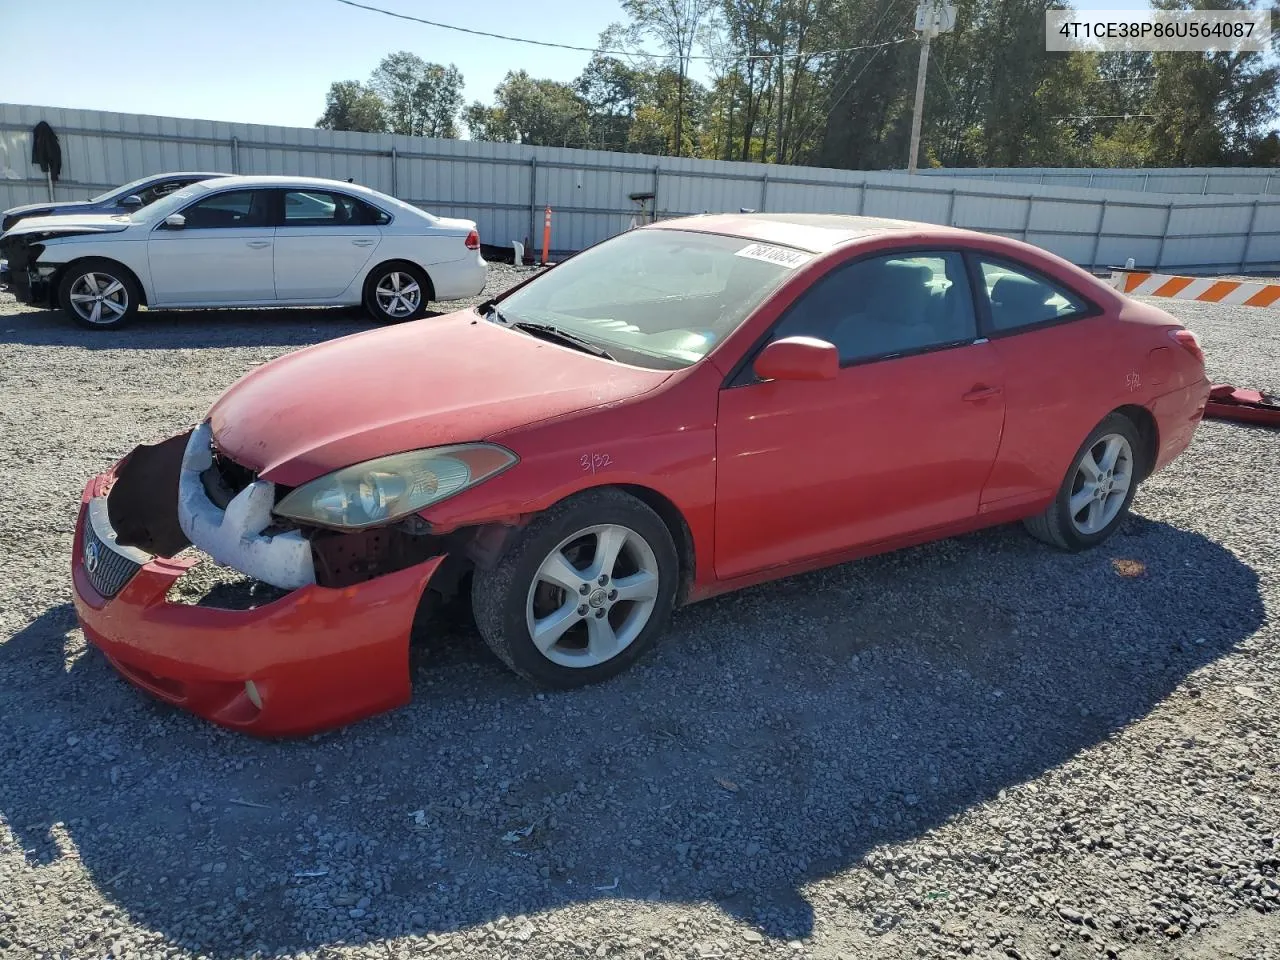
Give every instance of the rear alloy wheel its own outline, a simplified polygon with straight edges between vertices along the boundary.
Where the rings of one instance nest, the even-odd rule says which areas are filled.
[[[500,658],[524,677],[554,687],[577,687],[613,676],[635,661],[663,630],[674,602],[679,565],[673,541],[663,521],[646,505],[619,490],[597,490],[569,499],[538,518],[493,570],[476,570],[472,590],[473,610],[482,636]]]
[[[393,264],[378,269],[370,279],[367,286],[366,307],[375,318],[382,322],[400,322],[419,318],[424,315],[432,294],[428,278],[420,269],[406,264]]]
[[[1121,523],[1132,501],[1141,474],[1137,451],[1142,449],[1141,439],[1132,421],[1120,414],[1110,414],[1090,435],[1078,452],[1057,496],[1045,513],[1026,521],[1027,529],[1037,538],[1066,550],[1079,551],[1096,545],[1107,539]]]
[[[127,272],[107,261],[86,261],[67,270],[59,287],[59,300],[62,310],[81,326],[97,330],[118,328],[128,322],[137,311],[139,296],[136,284]]]

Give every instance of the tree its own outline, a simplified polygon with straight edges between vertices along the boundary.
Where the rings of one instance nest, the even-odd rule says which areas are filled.
[[[626,150],[643,94],[643,70],[629,65],[620,59],[596,53],[572,86],[586,108],[590,142],[608,150]]]
[[[387,130],[385,105],[378,94],[358,81],[351,80],[334,82],[327,93],[325,113],[316,121],[316,126],[323,129],[378,133]]]
[[[694,48],[703,22],[715,9],[717,0],[622,0],[622,7],[631,19],[636,36],[648,35],[656,39],[664,48],[676,71],[678,91],[675,106],[674,140],[676,156],[681,156],[684,133],[686,83]]]
[[[411,52],[401,51],[385,56],[369,79],[369,87],[378,94],[386,105],[388,129],[393,133],[429,137],[452,138],[457,136],[456,122],[462,106],[463,77],[455,65],[444,66],[427,62]]]
[[[1262,146],[1266,125],[1275,118],[1280,92],[1280,68],[1263,53],[1210,52],[1206,53],[1155,53],[1152,58],[1154,73],[1148,112],[1152,114],[1149,137],[1151,157],[1163,165],[1196,166],[1249,163]],[[1225,9],[1230,10],[1267,9],[1266,5],[1246,0],[1217,0],[1211,5],[1200,0],[1190,4],[1176,0],[1152,0],[1158,9]],[[1280,9],[1272,7],[1272,19],[1277,19]]]
[[[505,111],[501,107],[485,105],[477,100],[464,110],[463,119],[472,140],[479,141],[489,141],[510,142],[516,140],[515,130],[507,119]]]
[[[525,70],[508,72],[503,81],[494,91],[495,103],[492,108],[476,103],[468,108],[466,120],[473,136],[479,139],[512,140],[524,144],[550,146],[588,146],[589,127],[587,106],[571,85],[549,80],[532,78]]]

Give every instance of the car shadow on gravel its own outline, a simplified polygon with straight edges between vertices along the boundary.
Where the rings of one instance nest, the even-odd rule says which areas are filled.
[[[114,906],[169,941],[224,958],[471,928],[508,916],[493,936],[549,943],[545,910],[608,898],[713,903],[771,937],[804,937],[814,926],[806,885],[864,862],[873,848],[913,838],[1106,742],[1171,697],[1196,696],[1194,671],[1227,654],[1259,628],[1265,618],[1255,572],[1222,546],[1198,534],[1134,516],[1105,547],[1078,556],[1051,552],[1013,529],[993,530],[774,583],[685,609],[655,654],[613,682],[573,692],[535,694],[463,630],[433,634],[416,656],[414,700],[407,708],[328,735],[291,742],[261,742],[217,729],[135,694],[80,640],[69,605],[49,609],[0,647],[0,703],[7,728],[0,814],[32,870],[56,870],[72,856]],[[958,895],[931,882],[928,860],[876,867],[876,874],[921,901]],[[888,930],[898,918],[864,916],[851,900],[849,922]],[[1041,781],[1044,804],[1054,805],[1057,788]],[[980,862],[990,850],[948,851]],[[627,935],[602,925],[599,940]]]
[[[94,350],[165,350],[179,348],[265,346],[300,347],[380,326],[359,308],[327,307],[283,309],[171,310],[141,311],[131,324],[119,330],[91,330],[80,327],[56,311],[29,311],[0,317],[0,344],[52,347],[63,346]],[[423,319],[443,315],[446,309],[428,311]]]

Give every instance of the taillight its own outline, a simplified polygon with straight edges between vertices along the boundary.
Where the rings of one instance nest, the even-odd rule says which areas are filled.
[[[465,245],[468,250],[479,250],[480,246],[480,238],[477,230],[470,231],[465,240]]]
[[[1185,329],[1175,329],[1169,331],[1169,336],[1196,358],[1202,365],[1205,359],[1204,354],[1197,336],[1192,331]]]

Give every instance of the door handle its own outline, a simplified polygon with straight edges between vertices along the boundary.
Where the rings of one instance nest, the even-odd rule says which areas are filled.
[[[352,243],[357,246],[368,246],[373,245],[376,241],[370,238],[362,238],[358,239],[353,239]]]
[[[961,399],[967,402],[975,402],[990,399],[1000,395],[1002,391],[1001,387],[979,386],[975,386],[973,389],[962,395]]]
[[[247,242],[247,246],[251,248],[259,249],[267,247],[271,245],[271,241],[265,240],[251,240]]]

